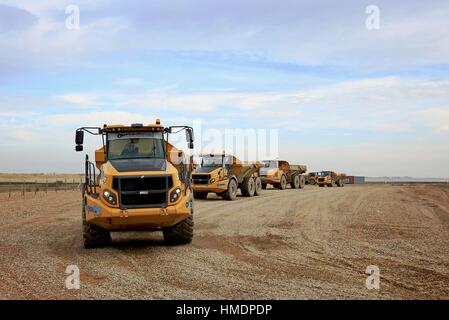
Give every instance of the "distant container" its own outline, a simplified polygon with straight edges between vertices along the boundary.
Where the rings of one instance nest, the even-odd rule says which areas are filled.
[[[344,181],[346,185],[347,184],[364,184],[365,182],[365,177],[363,176],[347,176]]]

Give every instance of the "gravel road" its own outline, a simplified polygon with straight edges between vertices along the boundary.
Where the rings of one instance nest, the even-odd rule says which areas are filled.
[[[449,298],[449,185],[364,185],[341,188],[321,188],[308,186],[305,190],[265,190],[262,196],[228,202],[210,195],[208,199],[195,201],[195,235],[192,245],[172,247],[164,244],[161,233],[139,232],[113,234],[113,245],[108,248],[87,250],[82,247],[80,193],[71,191],[25,196],[0,194],[1,207],[0,244],[0,299],[9,299],[206,299],[422,299]],[[67,290],[65,286],[67,265],[77,265],[81,273],[81,290]],[[368,265],[378,266],[381,274],[380,290],[368,290],[365,286]]]

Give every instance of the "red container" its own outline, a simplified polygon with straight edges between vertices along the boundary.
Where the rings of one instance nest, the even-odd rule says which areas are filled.
[[[345,183],[348,184],[354,184],[354,176],[347,176],[345,180]]]

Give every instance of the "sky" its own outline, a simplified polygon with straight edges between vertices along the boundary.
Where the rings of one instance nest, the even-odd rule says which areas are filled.
[[[349,0],[335,1],[234,0],[222,1],[194,0],[152,1],[0,0],[0,172],[82,172],[84,155],[74,151],[74,132],[77,127],[108,124],[152,123],[159,117],[165,125],[195,125],[197,129],[195,154],[201,154],[209,131],[222,132],[228,129],[276,130],[278,158],[299,164],[307,164],[310,171],[333,170],[355,175],[380,176],[449,177],[449,1],[414,1]],[[87,137],[85,149],[91,154],[100,141],[94,137]],[[73,6],[79,10],[79,26],[76,21]],[[180,147],[187,148],[184,141],[176,140]],[[377,8],[376,15],[370,9],[373,5]]]

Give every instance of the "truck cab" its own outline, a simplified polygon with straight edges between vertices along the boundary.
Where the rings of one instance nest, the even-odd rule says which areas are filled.
[[[196,168],[192,174],[194,199],[206,199],[209,193],[214,193],[226,200],[235,200],[239,188],[243,196],[248,197],[260,194],[262,184],[257,172],[262,165],[261,163],[245,163],[236,158],[235,156],[224,153],[222,154],[217,154],[201,155],[200,167]]]

